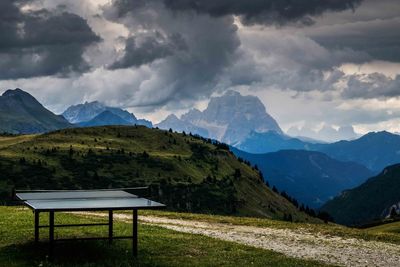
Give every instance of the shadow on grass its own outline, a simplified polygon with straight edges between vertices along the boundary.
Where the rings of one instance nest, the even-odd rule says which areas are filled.
[[[112,245],[105,241],[73,241],[71,242],[57,242],[54,246],[54,255],[51,262],[48,255],[48,243],[43,242],[36,244],[32,242],[15,245],[11,245],[0,248],[0,262],[9,263],[9,266],[136,266],[140,265],[140,254],[137,259],[132,256],[131,246],[128,241],[114,241]],[[139,251],[139,253],[146,253],[146,251]]]

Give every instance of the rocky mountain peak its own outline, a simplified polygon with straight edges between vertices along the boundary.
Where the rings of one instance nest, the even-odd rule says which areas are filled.
[[[202,112],[200,110],[193,108],[186,113],[181,116],[181,118],[183,121],[187,121],[192,122],[198,121],[202,119]]]
[[[98,101],[88,102],[86,101],[85,103],[71,106],[62,114],[66,119],[72,123],[78,123],[82,125],[86,125],[100,114],[106,111],[115,115],[121,118],[125,123],[123,124],[134,124],[143,125],[148,127],[152,127],[152,123],[149,121],[141,119],[139,121],[135,116],[135,115],[127,111],[120,108],[114,107],[110,107]],[[110,116],[108,122],[106,122],[105,118],[101,118],[102,125],[112,125],[118,121]],[[121,124],[121,121],[118,122]],[[97,122],[94,123],[97,124]]]
[[[283,133],[276,121],[267,113],[264,104],[255,96],[244,96],[235,91],[229,90],[224,95],[217,97],[213,97],[204,111],[196,109],[192,109],[181,117],[179,124],[180,129],[185,128],[181,123],[188,123],[191,127],[195,126],[201,128],[206,129],[208,133],[208,137],[222,141],[231,144],[235,144],[245,139],[252,131],[259,132],[264,132],[273,131],[279,134]],[[176,121],[178,118],[176,117],[175,122],[168,126],[168,118],[162,123],[163,127],[174,128],[173,126],[178,127]]]
[[[208,121],[214,121],[220,123],[229,123],[235,120],[240,119],[251,120],[258,119],[267,115],[265,107],[258,97],[252,96],[244,96],[239,93],[235,91],[230,90],[225,94],[219,97],[212,97],[207,108],[203,113],[208,119]]]

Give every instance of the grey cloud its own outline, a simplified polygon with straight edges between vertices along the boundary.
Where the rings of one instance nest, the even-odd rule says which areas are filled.
[[[315,29],[309,29],[309,36],[325,47],[332,49],[343,49],[348,48],[369,54],[374,59],[396,62],[400,62],[400,33],[399,29],[400,23],[400,16],[394,18],[386,19],[362,21],[352,23],[340,24],[322,27]]]
[[[294,35],[289,32],[285,32],[268,28],[261,31],[240,31],[240,38],[242,42],[240,58],[233,66],[226,70],[225,77],[230,81],[232,86],[243,84],[252,85],[257,84],[263,89],[270,87],[286,90],[293,90],[303,92],[316,90],[323,91],[335,90],[334,85],[346,75],[336,67],[351,59],[355,62],[369,58],[368,55],[351,50],[329,50],[323,47],[308,37],[301,35]]]
[[[141,102],[135,104],[145,106],[158,106],[173,103],[179,103],[183,100],[205,98],[216,90],[224,90],[230,86],[259,84],[263,86],[300,91],[310,91],[317,90],[326,91],[335,89],[334,86],[345,74],[336,68],[346,62],[360,63],[372,59],[368,53],[350,48],[327,49],[311,39],[301,35],[293,35],[289,32],[283,33],[278,29],[274,34],[263,34],[259,36],[251,36],[241,35],[239,40],[238,32],[233,23],[233,15],[240,16],[245,23],[282,24],[311,21],[311,16],[316,16],[329,11],[339,11],[356,8],[362,1],[357,0],[319,1],[247,1],[171,1],[167,0],[137,1],[116,0],[104,10],[105,17],[123,24],[129,28],[133,37],[127,39],[124,56],[111,65],[111,69],[120,68],[136,67],[156,61],[153,67],[155,77],[149,84],[138,89],[135,95]],[[172,47],[171,42],[165,40],[178,32],[187,46],[184,52]],[[134,33],[157,31],[162,38],[148,37],[148,42],[139,43]],[[154,98],[153,90],[164,91]]]
[[[289,22],[299,22],[306,25],[314,23],[313,17],[320,15],[325,12],[332,11],[340,11],[348,9],[355,9],[363,0],[299,0],[295,1],[291,0],[256,0],[252,1],[244,0],[221,0],[217,1],[213,0],[203,0],[199,1],[193,0],[165,0],[166,6],[174,10],[193,10],[200,13],[205,13],[214,16],[236,15],[241,17],[243,22],[247,24],[253,24],[257,23],[268,24],[285,24]]]
[[[394,78],[388,77],[382,74],[378,73],[374,73],[366,75],[352,75],[348,77],[347,85],[343,91],[341,95],[345,98],[362,98],[366,99],[381,98],[400,97],[400,75],[398,75]]]
[[[49,11],[44,9],[35,11],[21,12],[19,6],[32,1],[16,1],[7,0],[1,1],[0,12],[0,34],[2,37],[0,40],[0,79],[10,79],[25,78],[58,74],[63,75],[73,72],[83,72],[90,68],[83,58],[82,55],[87,46],[101,40],[91,29],[85,20],[77,15],[65,12]]]
[[[111,68],[140,67],[144,64],[151,69],[152,75],[137,88],[131,88],[134,92],[131,104],[137,106],[157,107],[173,103],[175,107],[183,105],[186,100],[190,101],[208,97],[213,92],[222,72],[236,60],[236,51],[240,44],[236,27],[232,16],[215,18],[208,15],[198,14],[192,11],[182,12],[176,12],[168,8],[160,1],[114,1],[112,5],[105,8],[104,15],[108,19],[125,25],[130,31],[132,37],[127,40],[124,56],[112,65]],[[149,36],[143,39],[140,35],[144,32]],[[140,45],[138,39],[142,39],[142,43]]]
[[[398,119],[400,115],[400,110],[395,110],[388,112],[391,109],[385,109],[370,111],[372,110],[356,108],[356,106],[354,109],[341,111],[336,110],[336,111],[326,117],[330,119],[334,123],[338,123],[361,124],[371,124],[373,125],[381,122],[388,121],[394,119]]]
[[[139,36],[135,36],[129,37],[126,41],[125,49],[125,53],[123,57],[111,65],[110,69],[128,68],[134,66],[136,67],[153,62],[155,60],[159,59],[164,58],[171,55],[176,51],[186,49],[186,44],[181,35],[179,34],[173,34],[167,38],[160,33],[155,31],[154,35]]]

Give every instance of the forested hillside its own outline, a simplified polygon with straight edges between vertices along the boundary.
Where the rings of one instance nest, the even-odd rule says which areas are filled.
[[[189,135],[138,126],[111,126],[103,127],[68,129],[40,135],[0,137],[0,177],[1,198],[5,200],[12,188],[51,189],[110,188],[141,186],[149,186],[153,198],[167,204],[169,209],[185,211],[257,216],[281,219],[290,217],[294,220],[303,220],[307,217],[288,201],[271,190],[265,185],[258,171],[236,159],[226,145]]]

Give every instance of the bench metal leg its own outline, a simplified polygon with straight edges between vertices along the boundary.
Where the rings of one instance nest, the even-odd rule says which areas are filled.
[[[108,224],[109,228],[109,242],[111,245],[113,238],[113,211],[111,210],[109,210],[109,226]]]
[[[50,211],[49,214],[49,257],[52,261],[53,258],[54,246],[54,211]]]
[[[39,241],[39,212],[35,211],[34,214],[34,229],[35,243],[38,243]]]
[[[136,257],[138,253],[138,213],[136,209],[134,210],[133,211],[133,233],[132,248],[133,256]]]

